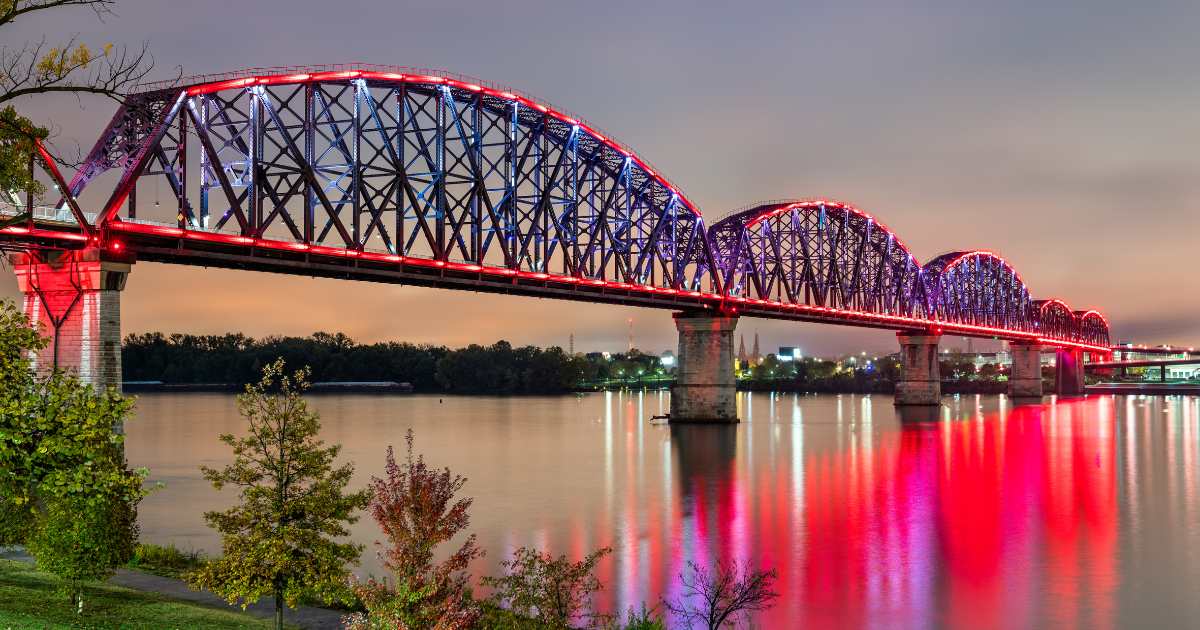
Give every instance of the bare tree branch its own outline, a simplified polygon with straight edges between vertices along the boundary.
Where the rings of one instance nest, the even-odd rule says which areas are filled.
[[[22,15],[43,10],[76,6],[85,6],[91,8],[100,19],[111,12],[111,7],[116,0],[0,0],[0,26],[8,25]]]
[[[681,598],[677,601],[663,601],[664,606],[685,628],[693,628],[696,624],[707,630],[719,630],[739,616],[749,617],[752,613],[769,609],[779,594],[772,589],[777,575],[774,570],[766,571],[755,570],[750,565],[740,566],[731,562],[720,562],[710,571],[689,560],[687,572],[681,573],[679,578],[682,589]]]
[[[121,101],[130,90],[145,79],[153,68],[153,58],[145,41],[140,48],[132,49],[125,46],[106,46],[101,54],[93,54],[73,36],[61,47],[48,48],[44,38],[34,44],[28,44],[18,50],[0,49],[0,104],[28,95],[55,93],[97,94]]]

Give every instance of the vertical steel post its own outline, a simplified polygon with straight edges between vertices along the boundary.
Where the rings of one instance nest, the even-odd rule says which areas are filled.
[[[396,114],[396,122],[397,126],[396,135],[396,153],[400,172],[398,176],[401,180],[396,188],[397,200],[395,240],[398,255],[407,255],[407,242],[405,234],[406,208],[406,189],[408,185],[405,151],[405,108],[406,87],[402,84],[395,92]]]
[[[200,150],[200,187],[199,191],[200,203],[200,224],[207,229],[209,214],[209,188],[211,184],[209,177],[210,168],[214,168],[209,162],[209,158],[206,150]],[[209,124],[208,111],[208,99],[200,95],[200,121],[197,126],[203,125],[204,129],[197,129],[198,133],[207,133]],[[220,168],[219,163],[215,168]]]
[[[479,264],[483,264],[482,232],[482,207],[481,196],[488,194],[483,177],[484,160],[482,130],[482,94],[477,94],[472,101],[470,123],[472,135],[472,144],[468,149],[473,152],[473,162],[475,166],[473,176],[475,180],[474,191],[470,198],[470,205],[469,210],[471,218],[470,250],[471,260]]]
[[[195,221],[187,207],[187,150],[188,116],[182,114],[179,118],[179,138],[176,149],[177,159],[177,177],[179,184],[177,199],[177,216],[179,220],[180,228],[185,227],[185,223],[191,223]]]
[[[507,148],[505,169],[506,181],[505,206],[502,210],[505,223],[503,233],[503,245],[513,268],[520,269],[521,262],[518,258],[516,220],[517,215],[516,204],[516,192],[517,138],[519,126],[519,103],[513,101],[509,118],[506,123],[508,144]]]
[[[436,120],[435,147],[436,154],[435,183],[436,240],[438,252],[437,258],[444,261],[448,258],[448,250],[445,239],[445,218],[447,211],[445,179],[445,151],[446,99],[450,98],[449,88],[442,86],[434,90],[437,96],[436,103]]]
[[[256,92],[251,88],[250,93],[250,124],[251,130],[250,158],[251,162],[250,175],[250,190],[248,197],[250,204],[248,222],[250,236],[257,237],[261,236],[259,230],[261,218],[262,194],[260,178],[261,174],[261,159],[263,140],[262,108],[261,100]]]
[[[351,146],[352,190],[352,237],[356,249],[362,249],[365,245],[360,224],[361,206],[361,111],[362,91],[365,87],[365,81],[355,79],[352,83],[353,105],[351,112],[353,117],[352,126],[353,134]]]
[[[307,164],[315,165],[315,152],[314,148],[315,130],[314,87],[312,82],[306,82],[304,89],[304,119],[303,126],[304,158]],[[315,192],[310,178],[306,178],[304,183],[303,234],[305,244],[311,244],[314,238],[315,222]]]

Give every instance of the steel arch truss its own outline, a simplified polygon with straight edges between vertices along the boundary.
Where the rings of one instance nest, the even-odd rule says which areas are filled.
[[[957,323],[1025,331],[1034,331],[1032,304],[1028,288],[1014,269],[1003,259],[989,252],[970,251],[944,254],[926,263],[922,269],[923,307],[936,319]]]
[[[1079,336],[1076,341],[1090,345],[1107,347],[1111,345],[1109,325],[1105,317],[1097,311],[1093,310],[1076,312],[1077,329]]]
[[[440,77],[356,72],[223,82],[135,96],[123,107],[97,144],[71,191],[76,194],[93,176],[107,169],[122,168],[121,180],[97,221],[146,220],[146,211],[130,201],[136,183],[156,175],[170,195],[170,221],[180,228],[358,252],[373,251],[400,256],[690,291],[716,290],[709,272],[713,267],[703,221],[687,200],[633,154],[575,120],[522,97]]]
[[[910,317],[924,315],[913,307],[912,295],[917,286],[919,267],[906,247],[892,232],[868,215],[848,205],[824,201],[801,201],[761,205],[729,216],[711,226],[709,236],[726,295],[877,314]]]
[[[900,239],[872,216],[847,204],[823,200],[766,202],[731,214],[709,227],[709,238],[725,297],[745,303],[775,303],[788,306],[845,312],[848,316],[872,318],[902,318],[934,330],[948,324],[979,331],[1005,331],[1050,343],[1067,342],[1103,348],[1108,346],[1108,324],[1097,311],[1074,313],[1060,300],[1034,302],[1024,281],[1006,260],[988,251],[957,251],[940,256],[920,266]]]

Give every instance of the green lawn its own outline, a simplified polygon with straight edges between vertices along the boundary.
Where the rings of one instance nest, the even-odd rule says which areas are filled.
[[[76,615],[71,608],[69,597],[56,591],[54,577],[34,570],[30,564],[0,559],[0,629],[118,628],[125,629],[147,628],[162,629],[210,629],[271,628],[273,624],[247,615],[169,599],[161,596],[108,585],[98,585],[86,588],[84,596],[85,606],[84,615]]]

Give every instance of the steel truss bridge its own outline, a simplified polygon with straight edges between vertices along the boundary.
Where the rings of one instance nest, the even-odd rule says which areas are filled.
[[[598,302],[1002,339],[1108,353],[1109,324],[1097,310],[1074,310],[1059,299],[1034,299],[1021,276],[1004,259],[988,251],[959,250],[920,264],[897,235],[872,216],[846,203],[818,199],[775,201],[736,211],[708,226],[697,207],[645,159],[579,118],[515,91],[464,77],[424,69],[359,66],[253,70],[150,86],[126,99],[69,183],[42,148],[41,168],[63,194],[53,208],[35,208],[32,199],[11,198],[0,210],[11,217],[0,231],[0,247],[23,250],[98,248],[108,257],[386,282]],[[84,212],[78,197],[107,174],[112,189],[96,212]]]

